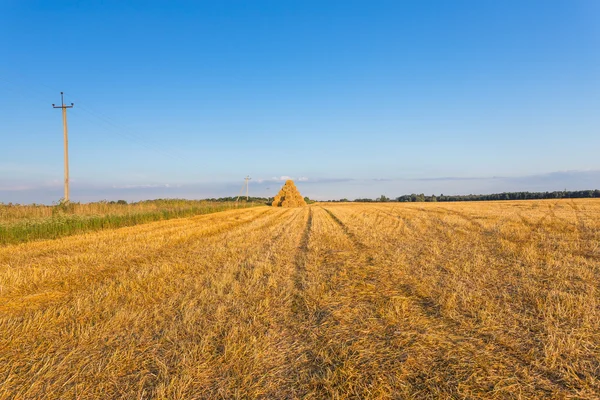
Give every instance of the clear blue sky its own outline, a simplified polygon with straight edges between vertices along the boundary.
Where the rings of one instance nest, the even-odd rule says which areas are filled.
[[[127,198],[182,197],[197,198],[238,194],[246,174],[252,175],[251,190],[254,195],[274,195],[286,176],[295,178],[303,194],[320,199],[421,193],[485,193],[509,190],[547,190],[600,188],[600,2],[595,0],[345,1],[39,1],[1,0],[0,9],[0,202],[50,202],[62,197],[62,129],[60,111],[50,106],[60,101],[60,90],[76,105],[69,113],[72,201]]]

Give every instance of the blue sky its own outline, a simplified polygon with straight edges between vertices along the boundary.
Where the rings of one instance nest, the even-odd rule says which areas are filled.
[[[295,178],[302,193],[316,199],[395,196],[412,193],[443,194],[485,193],[518,190],[600,189],[600,2],[594,0],[444,1],[135,1],[30,1],[0,0],[0,136],[0,202],[52,202],[62,197],[62,129],[60,112],[50,106],[60,101],[60,90],[75,107],[69,112],[71,196],[74,201],[176,197],[198,198],[237,195],[245,175],[252,176],[251,193],[262,196],[274,195],[286,177]]]

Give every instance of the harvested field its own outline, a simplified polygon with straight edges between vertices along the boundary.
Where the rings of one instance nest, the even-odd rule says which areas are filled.
[[[52,206],[40,205],[7,205],[0,203],[0,245],[22,243],[35,240],[54,239],[75,234],[106,229],[113,229],[156,221],[193,216],[228,210],[258,206],[263,204],[251,202],[227,202],[169,199],[158,199],[129,204],[101,202],[84,204],[76,203],[64,203]]]
[[[571,398],[594,399],[600,397],[600,200],[562,200],[522,202],[319,204],[298,208],[257,207],[77,235],[60,239],[0,247],[0,399],[59,398],[172,398]]]

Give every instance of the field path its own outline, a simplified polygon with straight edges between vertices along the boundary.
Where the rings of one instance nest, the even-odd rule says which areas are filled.
[[[600,271],[597,242],[600,238],[600,202],[550,202],[477,204],[318,204],[296,209],[250,208],[0,248],[0,399],[137,398],[198,399],[207,398],[600,398]]]

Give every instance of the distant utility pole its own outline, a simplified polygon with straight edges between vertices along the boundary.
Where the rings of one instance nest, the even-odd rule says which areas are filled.
[[[64,103],[64,94],[65,93],[61,92],[61,106],[57,106],[54,104],[52,104],[53,108],[61,108],[62,110],[63,123],[64,139],[64,171],[65,175],[64,184],[64,201],[68,203],[69,201],[69,176],[68,153],[68,138],[67,115],[67,108],[73,108],[74,104],[72,102],[70,106],[66,106]]]
[[[246,183],[246,188],[247,202],[249,199],[249,180],[251,180],[251,179],[248,175],[245,179]]]
[[[236,200],[236,203],[239,199],[239,198],[243,193],[244,187],[246,188],[246,192],[247,202],[249,198],[249,180],[251,180],[252,179],[248,176],[244,178],[245,181],[239,194]]]

